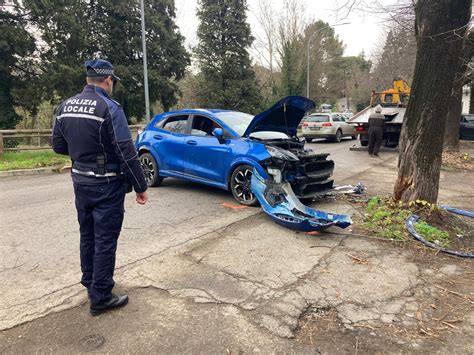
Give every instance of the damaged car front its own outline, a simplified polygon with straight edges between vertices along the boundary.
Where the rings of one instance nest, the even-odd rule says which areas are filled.
[[[300,199],[309,199],[326,195],[330,193],[333,187],[333,178],[334,162],[328,158],[329,154],[325,153],[317,153],[305,148],[305,142],[297,138],[297,127],[306,112],[315,106],[314,102],[303,97],[292,96],[282,99],[268,110],[254,117],[252,121],[247,128],[244,135],[250,139],[264,144],[270,157],[260,161],[259,164],[263,169],[254,168],[251,180],[251,189],[267,214],[278,223],[290,228],[303,231],[313,231],[322,230],[334,225],[344,228],[350,225],[351,221],[348,216],[318,211],[310,207],[303,205]]]
[[[260,203],[265,211],[278,221],[299,221],[305,219],[297,228],[310,229],[307,225],[309,216],[318,226],[329,226],[339,221],[341,226],[348,221],[327,216],[315,215],[312,211],[300,206],[299,199],[309,199],[324,195],[330,192],[333,186],[332,175],[335,163],[328,158],[328,154],[316,153],[305,148],[305,142],[297,138],[297,128],[306,111],[314,107],[314,102],[303,97],[291,96],[279,101],[269,109],[255,116],[235,111],[216,109],[186,109],[157,115],[138,136],[136,145],[145,174],[149,186],[158,186],[167,178],[178,178],[220,188],[231,191],[235,199],[241,204],[251,206]],[[263,185],[263,189],[258,187],[259,182]],[[283,209],[289,210],[283,213]]]

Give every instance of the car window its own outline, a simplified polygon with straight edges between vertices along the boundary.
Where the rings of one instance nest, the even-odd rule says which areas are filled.
[[[248,114],[240,112],[232,111],[224,111],[215,113],[216,116],[227,125],[232,129],[240,136],[242,136],[247,128],[254,117],[253,115]]]
[[[333,115],[332,118],[333,122],[340,122],[341,120],[339,115]]]
[[[209,118],[205,116],[198,115],[194,115],[191,130],[191,135],[204,136],[211,136],[214,134],[212,133],[215,128],[222,128],[222,126],[217,123]]]
[[[466,122],[470,123],[474,123],[474,115],[465,115],[463,121]]]
[[[307,122],[329,122],[329,115],[313,115],[309,117],[308,116]]]
[[[163,123],[159,122],[156,126],[164,130],[175,133],[182,133],[182,134],[186,133],[186,131],[188,120],[188,115],[180,115],[176,116],[172,116],[166,119]]]

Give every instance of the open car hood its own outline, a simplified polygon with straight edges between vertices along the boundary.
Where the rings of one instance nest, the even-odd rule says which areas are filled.
[[[285,133],[292,137],[296,136],[297,127],[307,111],[315,107],[315,103],[313,101],[301,96],[288,96],[279,101],[270,108],[254,117],[247,128],[243,135],[244,137],[248,137],[251,133],[261,131],[273,131]]]

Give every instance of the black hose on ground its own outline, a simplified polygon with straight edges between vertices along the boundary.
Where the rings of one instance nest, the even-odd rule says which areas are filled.
[[[407,229],[410,234],[417,240],[426,245],[430,247],[451,255],[468,258],[474,258],[474,253],[464,252],[447,249],[442,247],[423,238],[415,229],[414,225],[418,220],[420,216],[413,214],[407,219],[406,224]]]

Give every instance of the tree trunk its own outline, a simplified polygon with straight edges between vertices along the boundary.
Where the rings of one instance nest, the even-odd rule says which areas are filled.
[[[33,129],[37,128],[38,116],[38,109],[33,109],[35,110],[30,111],[31,118],[31,122],[29,123],[29,127],[26,128]],[[32,137],[28,137],[26,138],[25,139],[25,144],[28,145],[32,145],[33,143]]]
[[[459,152],[459,140],[460,120],[462,112],[462,88],[463,88],[461,83],[455,83],[449,101],[447,118],[445,131],[444,140],[443,150],[447,152]]]
[[[462,49],[458,61],[457,70],[450,99],[449,101],[447,118],[444,139],[444,144],[443,149],[447,152],[459,152],[459,138],[460,120],[462,112],[462,93],[463,87],[467,82],[468,66],[474,54],[474,32],[470,31],[464,39]]]
[[[420,199],[433,203],[437,201],[438,194],[441,157],[448,105],[455,77],[459,55],[461,50],[466,26],[470,18],[472,0],[419,0],[415,6],[416,19],[415,28],[417,39],[417,55],[411,96],[406,112],[401,135],[398,178],[394,188],[394,198],[406,201]]]
[[[469,110],[469,114],[474,114],[474,82],[471,82],[470,89],[470,97]]]

